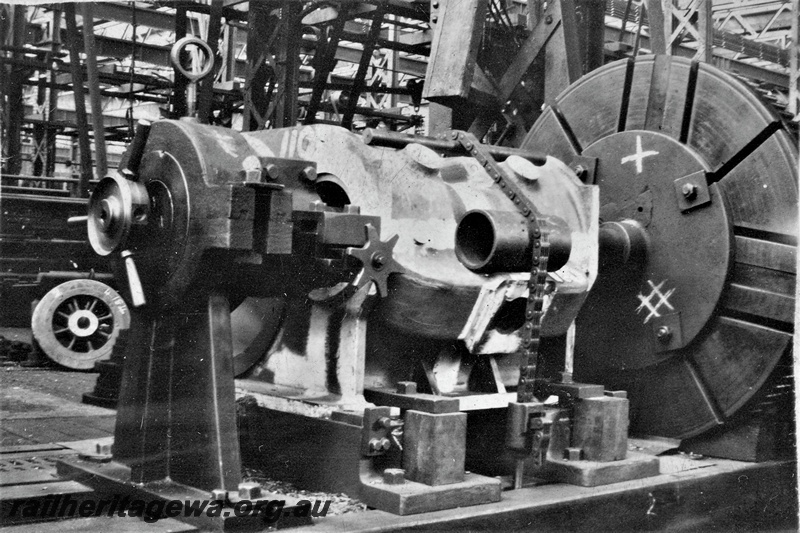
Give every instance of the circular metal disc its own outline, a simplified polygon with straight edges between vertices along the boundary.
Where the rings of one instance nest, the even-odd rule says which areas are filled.
[[[575,360],[575,379],[628,391],[631,404],[631,429],[634,433],[687,438],[725,422],[759,390],[791,343],[794,317],[795,256],[797,241],[797,150],[779,118],[744,83],[708,65],[668,56],[649,56],[613,63],[591,73],[560,95],[531,129],[522,147],[553,154],[569,164],[576,155],[597,157],[602,219],[636,218],[637,207],[653,208],[649,232],[652,252],[640,271],[617,271],[615,276],[602,272],[578,318]],[[693,170],[703,171],[711,203],[681,212],[678,188],[668,197],[675,181]],[[646,328],[654,320],[679,331],[684,338],[660,343],[656,330]]]

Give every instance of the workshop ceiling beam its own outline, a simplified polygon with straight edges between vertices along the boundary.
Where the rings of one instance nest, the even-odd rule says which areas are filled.
[[[789,88],[789,79],[788,75],[745,62],[714,55],[710,63],[721,69],[782,88]],[[632,32],[624,32],[618,28],[606,27],[605,38],[606,43],[626,42],[630,40]],[[674,49],[672,55],[691,58],[696,54],[696,50],[680,46]],[[640,47],[649,50],[651,45],[649,36],[641,35]]]
[[[132,47],[130,41],[98,35],[95,39],[97,56],[103,56],[114,57],[119,59],[131,57]],[[136,44],[136,60],[167,67],[171,65],[169,57],[171,47],[140,43]],[[398,59],[395,69],[399,72],[419,77],[424,77],[426,69],[426,61],[422,59],[417,59],[406,57],[402,57]],[[361,50],[340,45],[336,49],[335,60],[358,64],[361,57]],[[235,75],[241,77],[246,76],[246,62],[242,60],[236,60]],[[309,36],[304,36],[303,43],[304,52],[308,53],[316,44],[313,38]]]

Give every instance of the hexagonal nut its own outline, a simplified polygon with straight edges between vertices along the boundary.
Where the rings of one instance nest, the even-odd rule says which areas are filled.
[[[96,453],[102,455],[111,455],[112,451],[113,443],[98,442],[95,446]]]
[[[582,459],[582,448],[566,447],[564,453],[564,457],[566,460],[575,461]]]
[[[239,175],[242,180],[247,183],[261,183],[262,171],[259,167],[258,169],[247,169],[239,171]]]
[[[402,394],[417,394],[417,383],[412,381],[401,381],[397,383],[397,393]]]
[[[258,499],[261,495],[262,490],[260,484],[253,482],[243,482],[238,485],[238,494],[240,499],[247,500],[251,500]]]
[[[220,489],[215,489],[211,492],[210,499],[213,501],[225,502],[228,498],[228,494],[226,490]]]
[[[396,485],[400,484],[405,483],[405,470],[400,468],[388,468],[383,471],[383,480],[385,484]]]

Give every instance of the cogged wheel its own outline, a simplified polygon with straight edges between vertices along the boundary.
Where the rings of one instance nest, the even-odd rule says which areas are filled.
[[[669,56],[646,56],[605,65],[570,87],[548,107],[527,136],[522,148],[546,152],[576,167],[596,157],[595,181],[601,192],[601,272],[578,318],[575,354],[575,379],[604,386],[629,391],[632,433],[687,438],[724,423],[762,387],[783,355],[792,348],[797,238],[797,143],[778,116],[743,82],[709,65]]]
[[[69,368],[81,370],[93,369],[95,362],[109,358],[120,331],[128,328],[130,324],[130,313],[125,303],[116,291],[101,282],[86,279],[66,281],[51,290],[40,300],[33,313],[32,320],[32,331],[34,338],[44,353],[52,360]]]

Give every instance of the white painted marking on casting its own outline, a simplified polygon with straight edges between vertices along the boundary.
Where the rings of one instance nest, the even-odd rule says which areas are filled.
[[[659,152],[651,150],[647,151],[643,151],[641,136],[637,135],[637,140],[636,153],[629,156],[626,156],[621,159],[621,165],[630,162],[635,161],[636,165],[637,174],[641,174],[643,170],[643,158],[659,154]]]
[[[646,297],[640,293],[637,297],[641,303],[636,309],[637,315],[642,309],[647,309],[649,312],[643,323],[646,323],[653,317],[660,317],[659,308],[663,305],[673,311],[676,309],[669,303],[668,298],[674,293],[675,289],[671,289],[662,294],[661,289],[667,280],[662,281],[658,286],[654,285],[652,281],[648,279],[648,283],[653,291]],[[651,300],[655,297],[660,298],[655,304],[651,304]]]

